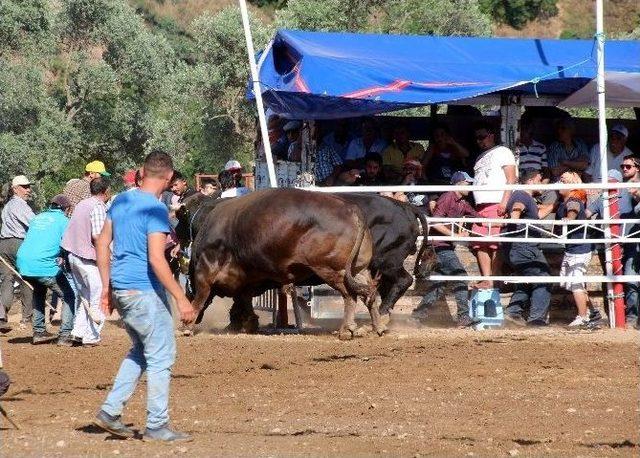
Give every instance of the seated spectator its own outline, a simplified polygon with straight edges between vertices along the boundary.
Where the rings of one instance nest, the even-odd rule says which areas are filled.
[[[268,135],[272,153],[273,156],[279,159],[286,159],[288,150],[289,142],[282,128],[282,119],[277,115],[270,115],[267,123]]]
[[[466,161],[469,156],[469,151],[461,145],[453,138],[447,125],[443,124],[435,124],[432,129],[432,137],[424,157],[423,163],[423,167],[426,172],[426,179],[431,184],[446,184],[450,182],[452,175],[455,170],[461,170],[467,167]]]
[[[338,154],[342,160],[344,160],[351,138],[352,140],[349,129],[350,125],[348,119],[334,120],[332,129],[322,137],[322,143],[333,146],[333,148]]]
[[[425,152],[423,146],[418,143],[410,141],[410,134],[406,124],[399,124],[394,128],[393,135],[393,143],[383,150],[383,164],[385,168],[389,170],[392,174],[399,175],[403,172],[403,166],[407,160],[415,160],[419,162],[423,160]]]
[[[237,176],[230,170],[223,170],[218,176],[218,181],[219,181],[222,193],[220,194],[220,198],[239,197],[250,193],[250,190],[247,188],[242,186],[238,186]]]
[[[314,172],[316,184],[322,186],[332,186],[335,182],[342,169],[341,167],[343,163],[339,144],[335,139],[335,134],[331,132],[318,141],[318,145],[314,166]],[[322,126],[317,126],[314,133],[319,137],[322,133]]]
[[[386,184],[382,176],[382,167],[383,161],[381,155],[374,153],[370,153],[364,158],[365,165],[363,170],[355,169],[351,169],[340,174],[339,181],[341,184],[358,186],[374,186]]]
[[[547,325],[547,318],[551,296],[551,285],[547,283],[517,283],[516,287],[506,311],[505,317],[513,323],[520,325],[543,326]],[[503,247],[505,258],[514,271],[514,275],[522,276],[543,277],[550,275],[550,269],[546,259],[540,248],[538,243],[516,242],[518,243],[505,243]],[[506,208],[507,216],[511,219],[539,219],[539,210],[533,196],[537,191],[523,191],[517,190],[512,193]],[[542,183],[542,177],[539,169],[530,168],[521,171],[520,184],[537,185]],[[504,226],[501,232],[507,237],[520,237],[525,235],[525,225],[511,223]],[[529,312],[526,321],[523,314]],[[530,230],[529,234],[536,233]]]
[[[588,243],[576,244],[572,243],[565,246],[565,253],[561,265],[560,276],[568,277],[561,285],[572,293],[579,315],[568,325],[572,327],[581,327],[590,325],[589,309],[590,303],[585,281],[581,278],[586,275],[591,259],[592,246]],[[586,220],[586,204],[587,198],[585,190],[575,190],[560,190],[559,193],[562,198],[562,202],[559,206],[556,217],[563,220]],[[577,172],[566,171],[560,177],[560,183],[573,183],[578,184],[582,182]],[[569,231],[567,237],[571,239],[585,239],[584,231]]]
[[[518,167],[521,172],[527,169],[534,169],[540,171],[543,177],[547,173],[548,167],[547,154],[545,145],[535,140],[533,136],[534,125],[532,120],[523,117],[520,121],[519,137],[515,149],[515,154],[518,159]]]
[[[209,197],[214,195],[217,192],[219,192],[216,182],[213,179],[209,178],[203,178],[201,181],[201,187],[200,192],[204,195]]]
[[[495,132],[490,124],[484,122],[477,125],[474,130],[477,144],[482,152],[476,161],[474,167],[475,185],[480,186],[488,185],[493,187],[516,183],[516,163],[515,158],[511,150],[504,146],[497,145]],[[475,191],[474,196],[476,203],[476,209],[482,217],[494,219],[505,216],[506,210],[506,205],[511,195],[511,191]],[[498,243],[476,242],[472,246],[477,258],[480,271],[482,276],[489,276],[499,271],[500,259],[497,255]],[[474,232],[487,236],[493,236],[499,234],[499,225],[473,224]],[[481,283],[481,287],[493,288],[493,282],[489,280]]]
[[[634,155],[627,155],[623,157],[623,161],[620,167],[621,169],[623,180],[625,182],[640,182],[640,158]]]
[[[545,190],[533,196],[538,206],[540,219],[555,219],[555,215],[554,213],[557,207],[559,199],[557,191],[553,190]],[[542,184],[548,184],[550,181],[550,169],[547,168],[542,170]]]
[[[441,195],[437,202],[433,213],[433,217],[461,218],[467,216],[480,217],[467,200],[470,191],[450,191]],[[432,241],[432,245],[436,251],[437,261],[434,272],[440,275],[467,276],[467,273],[456,253],[453,243],[442,241]],[[457,323],[461,328],[476,323],[469,317],[468,294],[468,286],[462,280],[448,283],[453,289],[457,307]],[[428,311],[445,295],[447,282],[430,282],[429,287],[417,308],[412,311],[412,317],[419,319],[426,319]],[[473,179],[465,172],[455,172],[452,177],[451,184],[459,186],[473,184]],[[442,234],[448,236],[454,235],[451,230],[449,225],[444,224],[440,225],[430,225],[430,234]]]
[[[631,151],[627,148],[626,144],[628,136],[628,131],[625,126],[618,124],[611,129],[608,136],[607,163],[609,169],[619,170],[625,157],[633,155]],[[600,146],[598,142],[592,147],[590,155],[590,165],[585,171],[588,181],[597,182],[601,182],[601,173]]]
[[[588,168],[590,159],[588,147],[586,143],[579,139],[575,138],[575,124],[573,119],[567,117],[557,120],[555,124],[555,131],[557,140],[550,145],[547,151],[548,166],[550,167],[553,179],[557,179],[566,171],[576,171],[580,174]]]
[[[57,293],[59,297],[63,297],[63,304],[61,324],[58,335],[58,344],[68,346],[73,344],[71,334],[74,322],[75,306],[75,298],[73,290],[61,268],[61,241],[69,221],[68,215],[73,209],[70,199],[60,194],[51,199],[46,210],[34,217],[30,222],[26,236],[17,253],[16,262],[19,272],[33,288],[33,331],[32,344],[38,344],[50,341],[56,336],[46,331],[45,314],[45,305],[47,290]]]
[[[375,120],[372,118],[364,118],[362,121],[362,135],[350,141],[345,157],[345,162],[350,161],[360,161],[366,157],[369,153],[376,153],[380,155],[387,145],[379,136]]]
[[[289,143],[286,156],[286,160],[292,162],[300,162],[302,158],[302,140],[301,136],[302,122],[295,120],[293,120],[286,123],[283,127],[283,129],[287,137]]]

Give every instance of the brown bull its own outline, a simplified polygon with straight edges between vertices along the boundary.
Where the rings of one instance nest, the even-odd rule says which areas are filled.
[[[193,305],[200,312],[197,322],[201,320],[205,307],[215,295],[233,297],[235,302],[242,304],[245,316],[258,323],[251,306],[251,299],[269,289],[291,284],[299,285],[318,277],[341,294],[345,305],[344,317],[339,337],[351,338],[355,329],[355,306],[357,297],[362,297],[369,308],[374,329],[381,335],[378,308],[372,305],[375,292],[375,284],[367,270],[372,257],[372,240],[361,211],[356,204],[349,203],[337,196],[309,192],[297,189],[270,189],[255,192],[243,197],[224,200],[216,204],[207,216],[193,243],[191,265],[191,277],[194,293]]]

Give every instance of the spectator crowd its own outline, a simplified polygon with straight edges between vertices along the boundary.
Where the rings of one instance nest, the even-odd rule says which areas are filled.
[[[575,124],[570,117],[555,122],[555,141],[547,146],[536,139],[536,124],[527,116],[520,121],[519,134],[514,151],[499,143],[499,135],[490,123],[481,122],[473,126],[474,148],[465,147],[443,122],[432,126],[428,145],[412,140],[409,127],[401,122],[391,126],[379,126],[375,118],[362,119],[355,134],[346,120],[318,125],[314,132],[317,148],[313,167],[317,185],[390,185],[453,184],[458,189],[438,194],[392,193],[391,197],[410,202],[436,218],[510,218],[510,224],[474,224],[456,233],[448,224],[431,224],[430,235],[477,235],[477,240],[468,245],[475,255],[481,276],[508,274],[541,277],[553,275],[543,246],[535,242],[497,243],[483,238],[494,236],[521,237],[526,229],[517,219],[537,220],[544,219],[581,220],[603,216],[602,192],[584,192],[579,184],[600,180],[599,144],[591,147],[575,135]],[[2,209],[0,233],[0,333],[12,330],[7,318],[17,283],[22,303],[20,328],[32,328],[33,344],[55,341],[61,346],[97,346],[106,317],[101,306],[102,282],[97,263],[96,242],[106,222],[114,198],[112,177],[99,160],[86,164],[84,176],[69,181],[60,194],[50,197],[44,210],[36,214],[32,205],[32,181],[24,175],[15,176]],[[239,197],[251,191],[243,185],[242,165],[231,159],[215,179],[202,179],[196,191],[185,176],[175,170],[159,200],[168,213],[170,227],[165,244],[165,255],[175,279],[182,280],[179,259],[183,253],[174,231],[177,224],[176,212],[187,198],[199,193],[212,198]],[[573,297],[577,313],[569,327],[590,326],[602,318],[600,312],[592,306],[584,279],[594,251],[603,260],[603,246],[577,242],[565,245],[559,273],[566,278],[562,285]],[[551,283],[519,284],[515,287],[505,317],[516,325],[547,326],[552,287]],[[610,129],[607,150],[610,182],[640,182],[640,159],[627,146],[629,131],[618,123]],[[442,298],[448,286],[452,288],[458,309],[457,320],[461,327],[475,323],[469,316],[469,286],[488,289],[501,287],[486,279],[471,286],[461,280],[446,284],[432,281],[413,316],[425,320],[436,301]],[[300,161],[303,153],[302,136],[303,122],[269,118],[269,137],[274,154],[282,160]],[[433,246],[437,257],[436,274],[464,277],[467,273],[451,241],[434,241]],[[496,187],[518,183],[536,186],[552,182],[575,184],[575,189],[564,191],[464,191],[466,185]],[[618,192],[617,200],[622,218],[637,218],[640,213],[640,187]],[[626,315],[630,323],[638,323],[639,283],[625,284]],[[625,274],[639,274],[640,250],[636,244],[625,244],[623,263]],[[128,170],[117,184],[124,194],[139,189],[142,180],[141,170]],[[60,324],[57,336],[47,331],[47,309],[60,311]],[[593,235],[586,231],[569,231],[569,239],[593,239]]]

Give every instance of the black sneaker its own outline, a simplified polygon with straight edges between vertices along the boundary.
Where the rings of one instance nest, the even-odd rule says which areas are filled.
[[[60,346],[71,347],[78,346],[78,344],[76,340],[70,336],[59,336],[57,340],[57,345]],[[83,344],[81,343],[81,341],[79,345]]]
[[[134,431],[125,425],[120,420],[120,416],[112,416],[102,410],[100,410],[93,421],[94,425],[120,438],[131,438],[135,435]]]
[[[548,324],[545,320],[541,319],[535,319],[527,322],[527,326],[534,327],[543,327],[548,326]]]
[[[526,321],[521,315],[505,313],[504,318],[505,324],[507,324],[511,326],[519,327],[523,327],[527,325]]]
[[[589,316],[589,320],[590,322],[594,321],[598,321],[602,320],[602,315],[599,309],[595,308],[591,309],[590,308]]]
[[[11,331],[12,330],[12,326],[5,320],[0,320],[0,333],[7,333]]]
[[[45,332],[34,332],[33,335],[32,340],[32,344],[35,345],[49,342],[55,339],[56,335],[52,334],[47,331],[43,331]]]

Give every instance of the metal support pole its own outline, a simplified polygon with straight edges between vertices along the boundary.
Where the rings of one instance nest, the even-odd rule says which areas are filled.
[[[261,133],[267,164],[270,187],[277,187],[277,183],[273,158],[268,134],[268,130],[259,79],[255,55],[246,2],[245,0],[239,0],[239,4],[241,12],[244,31],[248,54],[251,76],[258,114]]]
[[[608,165],[607,148],[608,142],[606,122],[605,87],[604,70],[604,46],[603,23],[603,0],[596,0],[596,30],[597,52],[597,85],[598,107],[599,143],[600,165],[601,183],[608,183]],[[607,289],[609,318],[611,327],[619,326],[615,319],[614,302],[614,288],[612,284],[608,283]],[[613,275],[611,244],[605,244],[605,274],[609,276]],[[603,206],[603,219],[607,220],[611,218],[610,211],[609,196],[609,192],[602,192]],[[609,226],[605,226],[605,239],[611,238],[611,230]]]

